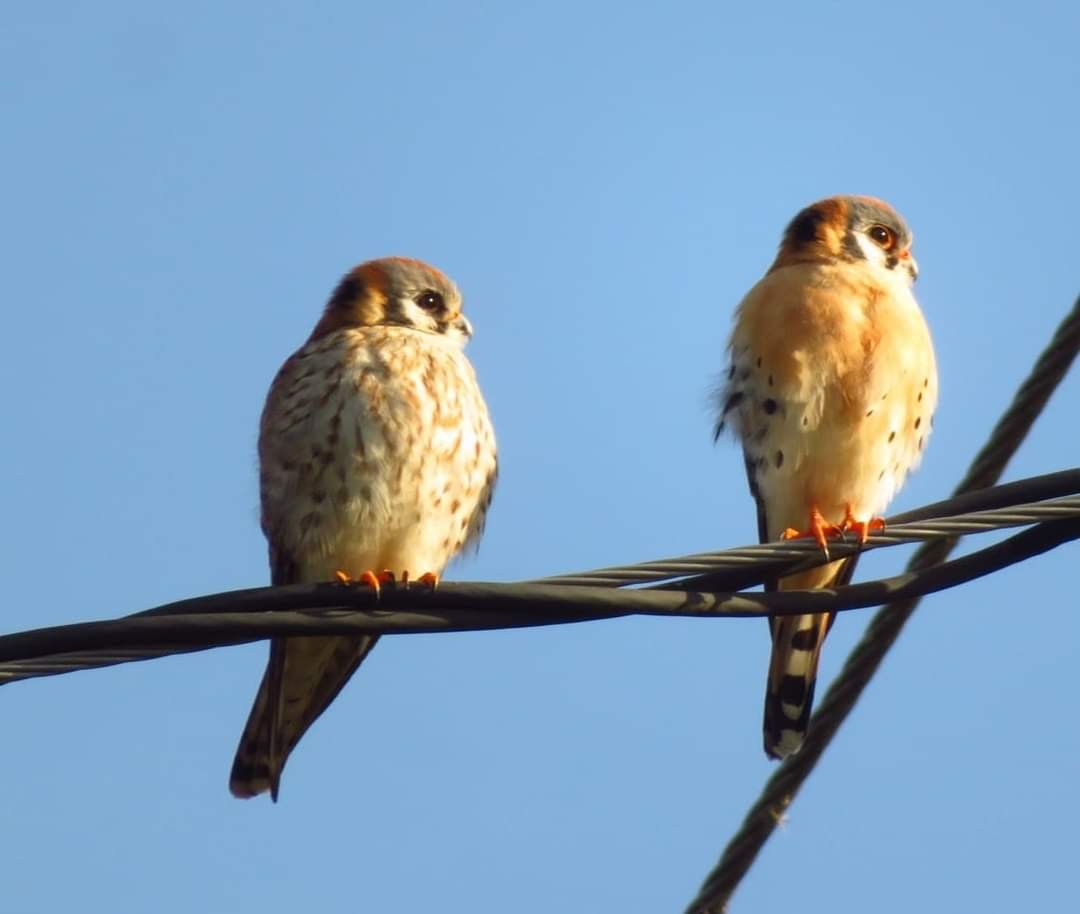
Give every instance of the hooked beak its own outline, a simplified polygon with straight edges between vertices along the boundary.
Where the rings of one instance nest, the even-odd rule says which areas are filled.
[[[917,280],[919,272],[917,263],[915,259],[911,254],[910,249],[905,249],[899,253],[898,257],[910,275],[912,282]]]
[[[470,339],[473,334],[473,329],[471,324],[464,314],[460,314],[452,323],[455,329],[463,335],[465,339]]]

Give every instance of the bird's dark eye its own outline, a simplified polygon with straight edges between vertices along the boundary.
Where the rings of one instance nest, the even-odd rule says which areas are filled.
[[[868,232],[871,239],[886,251],[892,250],[896,245],[897,241],[896,234],[890,229],[882,225],[873,225]]]
[[[441,311],[444,307],[444,301],[443,297],[440,293],[430,290],[425,290],[416,297],[415,301],[422,309],[432,312]]]

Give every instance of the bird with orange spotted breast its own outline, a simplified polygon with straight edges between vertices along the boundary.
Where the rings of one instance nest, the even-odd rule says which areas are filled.
[[[787,226],[775,262],[739,304],[729,347],[730,363],[717,400],[717,436],[729,425],[742,443],[750,488],[757,505],[759,539],[764,542],[797,536],[814,536],[828,557],[827,538],[851,532],[864,542],[869,532],[884,528],[879,516],[919,460],[930,431],[938,394],[935,358],[929,330],[911,289],[918,270],[911,252],[912,234],[902,217],[884,201],[863,196],[836,196],[805,207]],[[809,722],[820,651],[834,613],[770,617],[772,644],[764,713],[764,749],[771,758],[784,758],[801,748]],[[768,589],[794,590],[835,587],[849,582],[856,559],[849,557],[782,578]]]
[[[439,270],[416,260],[392,257],[360,264],[338,284],[307,342],[285,362],[272,383],[261,419],[259,446],[262,527],[268,541],[272,584],[359,580],[376,587],[412,577],[434,587],[448,561],[481,535],[497,474],[495,439],[485,402],[463,347],[472,333],[457,286]],[[237,750],[230,778],[231,793],[250,798],[268,790],[276,801],[283,767],[301,737],[336,696],[374,646],[377,635],[351,637],[281,637],[271,640],[269,662]]]

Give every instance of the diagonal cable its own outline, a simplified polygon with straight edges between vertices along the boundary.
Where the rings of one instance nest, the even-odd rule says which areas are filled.
[[[762,791],[687,910],[687,914],[715,914],[725,911],[732,895],[806,780],[917,606],[919,597],[889,603],[874,616],[858,645],[853,650],[812,718],[807,738],[800,752],[784,761],[766,783]],[[1032,427],[1049,398],[1066,375],[1080,348],[1080,302],[1078,298],[978,454],[954,493],[957,497],[994,484]],[[925,543],[916,550],[906,569],[916,573],[942,563],[955,547],[957,538],[947,538]]]

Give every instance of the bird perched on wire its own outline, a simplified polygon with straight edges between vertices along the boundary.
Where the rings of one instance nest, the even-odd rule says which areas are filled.
[[[730,364],[717,401],[717,438],[728,424],[741,440],[750,488],[757,505],[760,541],[813,535],[828,557],[827,539],[850,531],[864,542],[869,532],[884,528],[879,516],[920,458],[931,427],[938,392],[935,359],[929,330],[910,288],[917,276],[910,229],[900,215],[882,200],[860,196],[834,196],[801,210],[786,228],[775,262],[739,304],[729,346]],[[772,644],[764,714],[764,747],[768,756],[781,759],[800,749],[808,726],[820,651],[835,614],[770,617]],[[775,586],[782,590],[822,588],[847,584],[854,568],[854,556],[779,579]]]
[[[433,587],[448,561],[481,534],[497,473],[495,438],[485,402],[463,347],[472,332],[456,285],[440,271],[417,260],[392,257],[360,264],[338,284],[307,342],[285,362],[272,383],[262,416],[259,443],[262,528],[268,540],[272,584],[360,580],[377,588],[395,579],[408,583],[409,575]],[[239,745],[230,777],[231,793],[249,798],[268,790],[276,801],[283,766],[299,739],[336,696],[377,641],[377,636],[273,638],[268,665]]]

